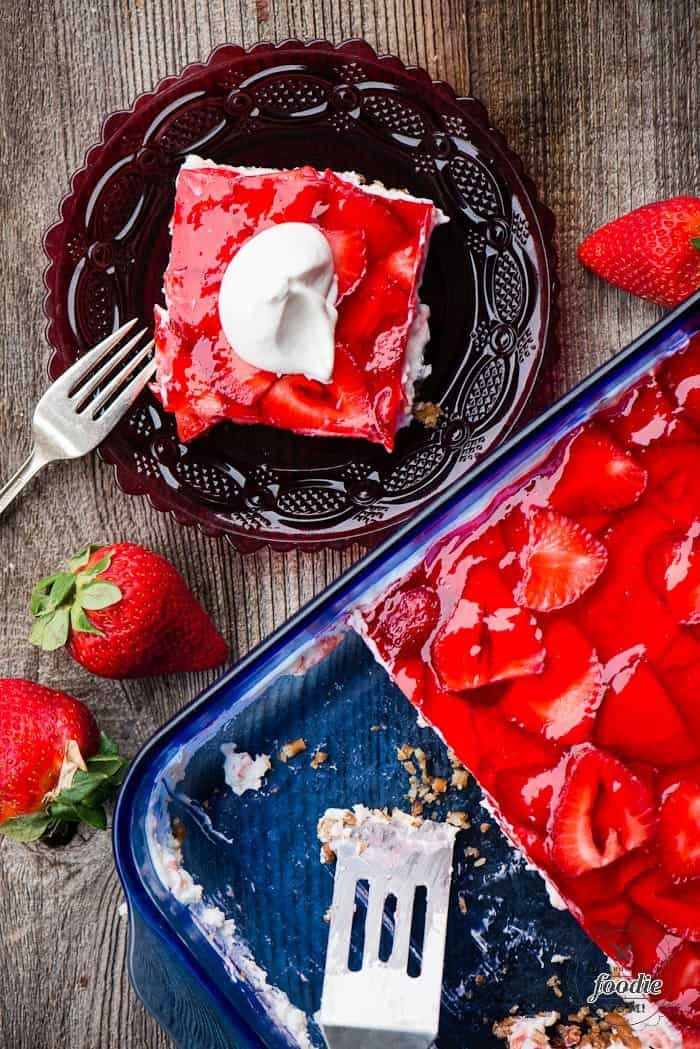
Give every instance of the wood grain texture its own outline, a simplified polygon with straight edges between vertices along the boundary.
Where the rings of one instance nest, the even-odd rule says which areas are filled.
[[[695,0],[348,0],[257,0],[0,0],[0,219],[0,274],[0,476],[15,468],[27,452],[30,414],[45,381],[41,234],[56,219],[58,202],[107,112],[128,105],[135,95],[226,41],[248,44],[263,39],[365,36],[380,51],[392,51],[481,98],[531,173],[557,219],[561,282],[561,360],[540,385],[539,399],[564,391],[656,318],[656,310],[609,288],[583,271],[574,256],[582,234],[634,205],[698,187],[700,148],[700,20]],[[64,655],[42,656],[25,642],[27,600],[32,581],[88,540],[128,538],[160,550],[180,567],[231,641],[234,657],[240,656],[349,565],[359,551],[239,556],[226,545],[181,529],[141,501],[120,496],[109,469],[93,457],[82,463],[49,467],[0,526],[0,676],[23,675],[70,691],[88,701],[103,725],[130,753],[211,679],[212,674],[124,684],[95,680]],[[0,843],[0,1048],[17,1049],[163,1049],[169,1042],[141,1008],[129,986],[126,971],[126,923],[117,916],[121,895],[107,836],[84,832],[62,851]]]

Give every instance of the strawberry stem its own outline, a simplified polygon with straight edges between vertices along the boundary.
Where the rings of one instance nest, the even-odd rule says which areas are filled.
[[[115,792],[123,780],[128,763],[119,753],[117,744],[104,734],[101,734],[100,748],[97,753],[86,761],[87,771],[76,770],[70,786],[65,788],[38,811],[30,814],[11,818],[0,824],[0,833],[19,841],[30,842],[45,837],[59,837],[68,829],[66,825],[76,826],[80,823],[86,823],[99,829],[106,829],[107,822],[104,804]]]
[[[95,611],[109,607],[119,602],[122,597],[120,589],[113,583],[103,578],[111,563],[111,554],[108,553],[91,566],[87,567],[94,552],[102,548],[90,545],[69,560],[65,571],[43,578],[35,587],[31,595],[30,610],[34,618],[29,637],[30,642],[47,651],[55,651],[66,644],[72,631],[98,635],[102,633],[91,621],[85,611]]]

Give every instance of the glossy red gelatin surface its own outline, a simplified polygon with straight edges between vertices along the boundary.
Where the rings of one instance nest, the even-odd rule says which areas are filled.
[[[227,166],[184,167],[179,173],[172,227],[172,249],[164,280],[168,311],[156,307],[157,392],[166,408],[175,412],[180,439],[189,441],[225,418],[240,423],[264,423],[303,434],[365,437],[390,449],[408,408],[403,379],[407,348],[427,246],[437,213],[431,202],[375,195],[331,173],[304,168],[266,174],[242,174]],[[280,222],[309,222],[321,229],[331,243],[338,284],[334,379],[327,385],[296,374],[279,377],[244,362],[226,340],[220,325],[218,306],[220,284],[228,263],[247,239]]]
[[[358,626],[401,689],[477,777],[511,838],[548,877],[579,921],[604,951],[631,971],[653,974],[664,982],[658,1004],[692,1039],[700,1026],[700,334],[686,346],[553,450],[546,463],[503,499],[477,530],[455,532],[435,546],[422,564],[359,615]]]

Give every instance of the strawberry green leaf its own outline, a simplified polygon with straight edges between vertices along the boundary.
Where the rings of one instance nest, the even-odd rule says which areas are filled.
[[[45,651],[54,651],[64,646],[68,640],[70,612],[68,606],[62,606],[44,616],[44,627],[41,637],[40,647]]]
[[[29,639],[30,643],[43,648],[43,643],[44,635],[47,623],[47,618],[44,616],[40,618],[37,618],[33,623],[30,630]]]
[[[71,628],[75,631],[99,636],[103,636],[103,632],[96,627],[94,625],[86,615],[81,605],[76,603],[72,605],[70,610]]]
[[[115,584],[104,581],[95,581],[81,589],[80,600],[82,607],[88,610],[100,610],[118,603],[122,597],[121,591]]]
[[[26,842],[35,841],[42,837],[51,822],[51,818],[45,810],[30,815],[14,817],[7,820],[0,824],[0,834],[4,834],[17,841]]]
[[[69,569],[75,571],[85,566],[94,552],[100,548],[100,546],[92,544],[85,547],[69,559],[68,565]]]
[[[71,573],[63,573],[56,576],[51,586],[48,596],[49,607],[56,608],[66,600],[73,590],[75,586],[75,576]]]
[[[105,733],[101,733],[101,740],[100,749],[97,755],[92,759],[93,761],[110,756],[119,756],[119,751],[118,744]]]
[[[78,584],[85,587],[90,582],[109,568],[111,561],[111,555],[107,555],[99,560],[87,570],[77,573]]]
[[[86,823],[100,830],[105,830],[107,826],[107,821],[105,811],[103,807],[98,805],[84,805],[80,803],[75,803],[74,808],[75,812],[78,817],[80,822]]]

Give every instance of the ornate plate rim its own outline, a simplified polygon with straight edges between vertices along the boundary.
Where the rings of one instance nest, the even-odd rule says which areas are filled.
[[[529,376],[518,412],[504,429],[502,439],[506,438],[523,416],[542,368],[543,360],[558,353],[558,260],[554,242],[555,217],[541,199],[534,181],[526,171],[520,157],[511,150],[503,133],[491,124],[486,106],[476,97],[458,95],[448,81],[434,79],[422,66],[405,63],[395,55],[376,52],[368,42],[360,38],[349,38],[337,44],[327,40],[289,38],[279,42],[260,41],[247,48],[237,44],[224,43],[216,46],[203,61],[190,63],[179,73],[165,76],[150,90],[138,95],[129,108],[111,111],[102,122],[99,140],[87,148],[82,165],[73,172],[67,191],[59,201],[59,219],[47,229],[42,238],[43,251],[48,261],[43,274],[44,296],[45,336],[49,346],[47,373],[52,380],[60,373],[61,355],[57,345],[56,295],[53,283],[61,255],[58,250],[72,201],[80,190],[93,164],[97,162],[113,137],[126,122],[162,92],[206,71],[224,56],[232,61],[257,54],[274,56],[291,51],[322,51],[367,60],[436,89],[450,103],[466,114],[497,146],[521,183],[539,226],[547,272],[548,308],[545,318],[541,353]],[[252,553],[260,549],[313,551],[323,549],[342,550],[353,544],[368,548],[376,544],[388,530],[386,522],[368,523],[361,534],[323,538],[313,534],[307,537],[302,532],[277,540],[268,534],[263,535],[232,529],[195,519],[171,501],[153,493],[141,491],[109,446],[103,444],[96,450],[100,459],[112,467],[117,485],[124,494],[146,496],[151,507],[160,513],[169,513],[179,525],[197,529],[201,534],[225,540],[242,553]],[[460,483],[463,475],[459,475],[447,487]],[[390,523],[393,528],[401,525],[398,521]]]

